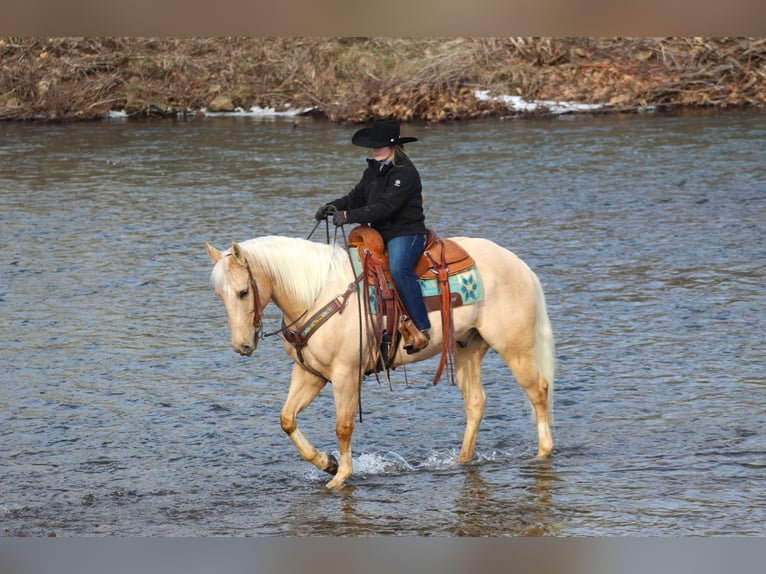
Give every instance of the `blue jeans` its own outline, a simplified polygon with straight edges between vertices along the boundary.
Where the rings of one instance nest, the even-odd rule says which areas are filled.
[[[387,248],[392,278],[401,299],[414,324],[421,330],[430,329],[430,323],[417,276],[414,271],[415,264],[422,253],[425,245],[426,236],[422,234],[416,234],[396,237],[388,241]]]

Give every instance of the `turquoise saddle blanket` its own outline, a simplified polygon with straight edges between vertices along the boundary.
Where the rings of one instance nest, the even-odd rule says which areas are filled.
[[[450,292],[454,306],[473,304],[482,301],[484,296],[481,277],[475,265],[464,271],[448,277]],[[418,279],[427,306],[430,298],[438,299],[439,295],[438,282],[435,275],[433,279]],[[357,249],[349,249],[355,275],[360,274],[362,267]],[[372,285],[369,294],[372,311],[375,312],[375,298]],[[363,288],[361,281],[359,288]]]

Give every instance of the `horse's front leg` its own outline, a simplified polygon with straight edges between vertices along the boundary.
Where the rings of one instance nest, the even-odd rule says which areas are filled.
[[[327,488],[337,488],[343,485],[353,472],[352,463],[351,440],[355,424],[355,418],[359,399],[360,383],[358,373],[355,368],[353,372],[333,373],[333,392],[336,409],[336,434],[338,439],[340,456],[337,472],[332,480],[327,484]]]
[[[303,434],[297,427],[297,415],[311,403],[327,382],[322,378],[312,374],[305,370],[296,363],[292,370],[291,383],[287,398],[281,412],[280,419],[281,427],[291,440],[304,460],[311,462],[318,468],[331,474],[335,474],[338,467],[336,459],[328,453],[319,451]]]

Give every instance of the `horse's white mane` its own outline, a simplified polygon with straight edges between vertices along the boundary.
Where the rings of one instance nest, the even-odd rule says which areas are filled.
[[[304,306],[308,307],[314,302],[330,279],[343,273],[344,266],[349,260],[346,252],[341,246],[322,244],[302,239],[278,236],[263,236],[239,243],[253,259],[256,265],[264,270],[274,284],[276,290],[282,291],[295,298]],[[216,288],[225,288],[227,284],[226,272],[220,264],[215,266],[211,277]],[[229,249],[223,254],[230,254]]]

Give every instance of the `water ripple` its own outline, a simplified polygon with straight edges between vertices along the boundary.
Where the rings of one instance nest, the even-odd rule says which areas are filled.
[[[736,114],[412,125],[421,140],[408,149],[423,175],[428,219],[441,235],[486,236],[520,254],[542,278],[557,340],[557,395],[554,456],[548,461],[535,460],[536,438],[525,397],[496,353],[487,354],[482,374],[488,401],[474,462],[455,466],[464,424],[463,400],[455,386],[430,384],[435,364],[425,362],[394,373],[394,390],[367,380],[363,391],[364,422],[355,425],[353,480],[337,494],[323,489],[329,476],[305,464],[279,426],[279,411],[287,393],[290,365],[277,340],[266,340],[251,359],[230,352],[225,314],[209,285],[204,240],[220,246],[262,234],[307,235],[317,205],[348,190],[364,169],[364,151],[348,145],[348,127],[308,121],[300,125],[218,118],[199,122],[102,123],[54,126],[0,124],[0,225],[3,245],[0,296],[3,371],[0,533],[7,536],[215,536],[416,535],[421,536],[764,535],[764,341],[766,214],[766,115]],[[334,407],[329,386],[300,417],[301,427],[319,448],[335,453]],[[281,317],[270,307],[264,320],[277,328]]]

